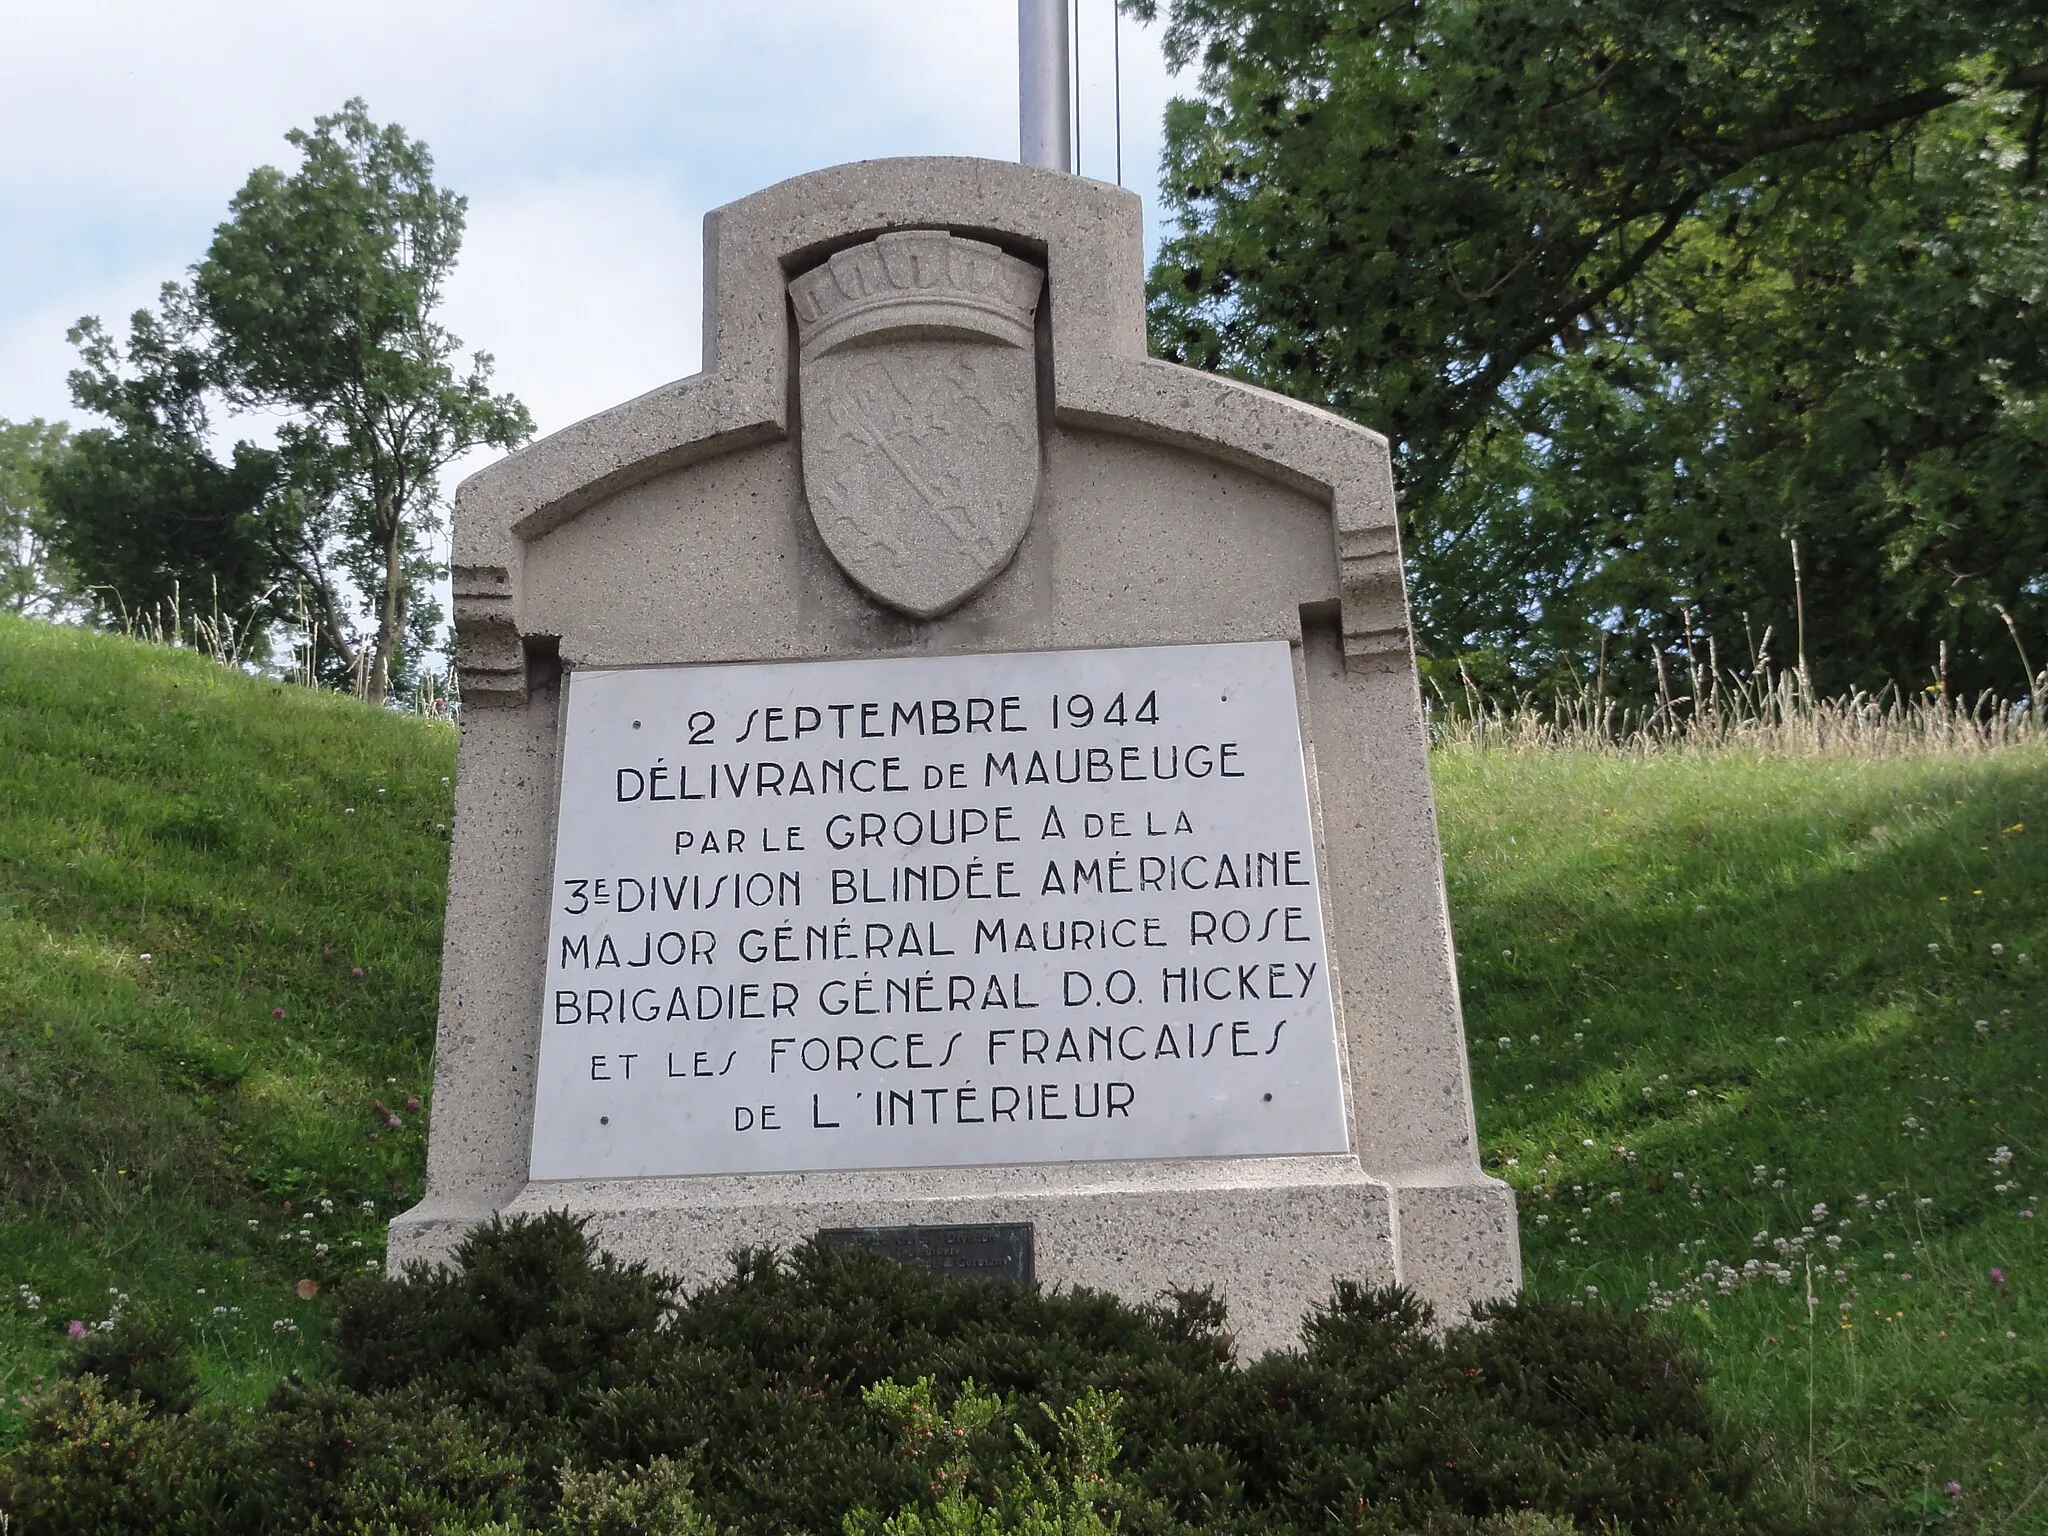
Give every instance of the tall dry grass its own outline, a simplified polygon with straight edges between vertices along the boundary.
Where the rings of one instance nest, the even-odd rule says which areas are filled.
[[[146,610],[130,611],[114,596],[120,616],[118,632],[149,644],[197,651],[223,667],[316,689],[325,686],[316,672],[322,626],[312,613],[302,589],[297,595],[296,610],[287,621],[265,625],[256,615],[277,589],[271,588],[258,595],[242,619],[221,610],[216,582],[209,610],[185,605],[176,582],[170,599]],[[414,712],[433,718],[450,719],[460,705],[453,659],[442,669],[424,671],[409,705]],[[339,690],[366,701],[368,651],[358,648],[347,686]]]
[[[1487,697],[1463,673],[1459,695],[1448,694],[1432,680],[1431,740],[1436,746],[1477,750],[1551,750],[1622,755],[1741,752],[1774,756],[1893,758],[1938,754],[1979,754],[2048,739],[2048,720],[2039,698],[2048,685],[2048,672],[2036,678],[2032,698],[2015,702],[1986,691],[1973,700],[1955,699],[1938,686],[1914,695],[1895,688],[1823,698],[1812,692],[1803,669],[1765,670],[1750,677],[1693,669],[1688,692],[1672,693],[1663,678],[1655,703],[1632,704],[1609,697],[1594,686],[1544,702],[1525,694],[1505,700]]]
[[[1659,752],[1747,752],[1766,755],[1880,758],[1981,753],[2048,739],[2048,669],[2034,676],[2031,698],[2015,702],[1987,691],[1970,701],[1954,698],[1939,683],[1916,695],[1895,687],[1826,698],[1813,692],[1807,667],[1772,668],[1767,630],[1760,664],[1747,676],[1719,667],[1710,639],[1703,656],[1690,648],[1683,674],[1688,691],[1674,693],[1663,656],[1658,657],[1658,699],[1638,705],[1606,695],[1603,679],[1544,701],[1526,692],[1505,699],[1487,696],[1462,668],[1455,696],[1429,678],[1431,743],[1438,747],[1484,750],[1534,749],[1631,755]],[[141,613],[122,612],[121,632],[150,643],[198,650],[226,668],[271,674],[308,687],[322,686],[313,671],[319,628],[301,594],[295,617],[268,636],[252,616],[239,622],[219,609],[217,587],[210,612],[181,606],[175,587],[171,602]],[[423,715],[447,719],[460,708],[453,661],[442,671],[425,673],[411,707]],[[347,692],[366,699],[366,657],[360,654]],[[280,635],[290,660],[264,666]]]

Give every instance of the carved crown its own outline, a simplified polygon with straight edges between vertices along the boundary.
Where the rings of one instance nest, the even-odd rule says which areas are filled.
[[[934,231],[900,231],[839,252],[789,283],[803,357],[815,357],[859,338],[880,333],[983,337],[1028,348],[1044,273],[989,244]]]

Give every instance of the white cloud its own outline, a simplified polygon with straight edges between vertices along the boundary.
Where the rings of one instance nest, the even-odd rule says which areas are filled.
[[[552,431],[646,390],[696,371],[700,349],[701,241],[698,223],[644,181],[580,179],[525,185],[473,208],[464,258],[448,290],[444,319],[458,335],[494,354],[498,386],[519,395],[533,413],[542,432]]]
[[[125,334],[125,315],[154,301],[158,285],[157,277],[134,272],[127,278],[78,285],[20,312],[0,328],[0,418],[16,420],[39,416],[51,419],[79,419],[79,414],[70,404],[67,376],[79,361],[65,334],[82,315],[99,315],[120,333]]]

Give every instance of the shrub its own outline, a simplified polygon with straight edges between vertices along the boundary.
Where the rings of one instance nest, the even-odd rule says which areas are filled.
[[[653,1339],[657,1324],[674,1311],[677,1282],[603,1255],[593,1256],[579,1224],[559,1212],[510,1226],[495,1221],[470,1233],[456,1249],[453,1266],[414,1266],[403,1282],[357,1281],[344,1299],[338,1325],[337,1375],[342,1384],[363,1393],[414,1385],[455,1400],[484,1405],[500,1418],[528,1420],[558,1418],[578,1395],[625,1384],[621,1372]]]
[[[108,1329],[87,1331],[66,1361],[62,1375],[73,1379],[91,1375],[101,1379],[110,1398],[135,1398],[147,1410],[182,1414],[194,1404],[198,1375],[181,1338],[169,1323],[145,1310],[121,1315]]]
[[[685,1469],[666,1457],[658,1457],[644,1467],[621,1472],[603,1468],[587,1474],[564,1468],[561,1481],[562,1489],[552,1528],[563,1536],[715,1536],[716,1529],[696,1508]]]
[[[152,1413],[134,1397],[112,1397],[100,1377],[89,1375],[62,1382],[38,1399],[27,1419],[25,1435],[0,1464],[0,1510],[9,1514],[21,1530],[42,1536],[158,1530],[170,1527],[172,1474],[181,1449],[176,1421]]]
[[[949,1411],[940,1411],[929,1377],[907,1387],[888,1381],[867,1390],[864,1400],[897,1422],[903,1453],[928,1476],[929,1507],[913,1507],[886,1518],[867,1508],[854,1511],[844,1522],[846,1536],[1109,1536],[1136,1500],[1118,1476],[1120,1398],[1091,1389],[1058,1416],[1046,1408],[1058,1454],[1046,1452],[1021,1426],[1013,1426],[1016,1448],[990,1444],[986,1431],[1008,1404],[966,1382]],[[993,1498],[984,1497],[976,1483],[993,1486]]]
[[[449,1266],[344,1291],[333,1381],[287,1384],[254,1416],[116,1405],[94,1381],[68,1384],[33,1408],[27,1441],[0,1463],[0,1508],[51,1510],[84,1478],[107,1511],[95,1530],[275,1532],[345,1529],[763,1536],[791,1531],[887,1536],[989,1533],[1365,1532],[1500,1536],[1579,1531],[1785,1532],[1814,1529],[1761,1490],[1706,1408],[1694,1359],[1635,1315],[1521,1299],[1442,1331],[1412,1294],[1342,1284],[1308,1322],[1303,1349],[1240,1366],[1229,1357],[1226,1314],[1212,1296],[1185,1292],[1141,1308],[1099,1294],[937,1281],[860,1249],[738,1254],[730,1278],[686,1297],[670,1279],[592,1253],[579,1224],[561,1216],[478,1229]]]

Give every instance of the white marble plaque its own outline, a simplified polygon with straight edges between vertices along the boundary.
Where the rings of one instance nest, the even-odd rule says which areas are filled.
[[[1276,642],[953,657],[580,671],[570,677],[532,1153],[534,1179],[1344,1152],[1348,1142],[1290,648]]]

